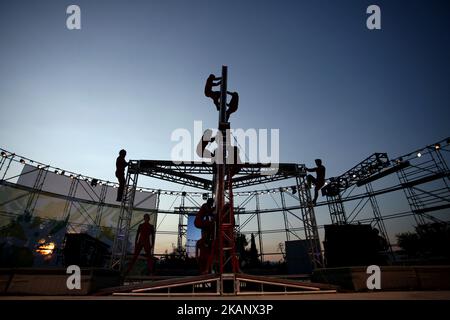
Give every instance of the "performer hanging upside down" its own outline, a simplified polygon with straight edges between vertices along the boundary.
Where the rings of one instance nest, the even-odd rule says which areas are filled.
[[[151,254],[155,236],[155,231],[153,225],[149,223],[150,218],[149,214],[145,214],[143,223],[139,225],[136,235],[135,242],[135,247],[134,256],[131,262],[128,267],[127,274],[131,271],[142,249],[144,249],[147,256],[147,265],[148,275],[152,274],[153,270],[153,259]]]
[[[201,229],[201,239],[197,241],[196,250],[196,255],[199,261],[200,272],[203,274],[208,273],[208,260],[211,253],[211,247],[212,237],[214,229],[214,206],[213,208],[214,200],[211,198],[209,198],[206,203],[202,205],[200,209],[196,215],[194,222],[195,227]]]
[[[320,159],[315,159],[315,164],[316,162],[317,167],[313,168],[307,168],[305,169],[309,172],[316,172],[316,178],[311,175],[306,176],[307,183],[309,188],[311,188],[311,184],[315,184],[314,194],[314,198],[312,202],[312,205],[316,205],[319,190],[324,186],[325,182],[325,173],[326,169],[325,168],[322,164],[322,160]]]
[[[207,128],[203,134],[202,138],[199,142],[197,146],[196,152],[199,157],[202,158],[206,158],[210,159],[213,158],[213,154],[208,150],[206,148],[209,144],[215,141],[215,137],[212,137],[212,130]]]
[[[126,150],[122,149],[121,151],[120,149],[119,155],[116,160],[116,170],[115,174],[117,178],[119,183],[119,187],[117,193],[117,197],[116,201],[122,202],[122,199],[126,182],[125,177],[125,169],[128,165],[128,163],[125,159],[126,154]]]
[[[228,109],[226,111],[226,122],[228,122],[231,114],[237,111],[239,102],[239,96],[237,92],[226,92],[231,95],[231,98],[230,103],[226,104],[228,105]]]
[[[221,78],[219,77],[215,77],[215,75],[214,74],[210,74],[206,82],[204,92],[206,97],[208,97],[212,99],[218,111],[220,110],[220,103],[219,105],[220,95],[221,95],[219,91],[213,91],[212,88],[221,84]],[[214,82],[217,81],[219,82]]]

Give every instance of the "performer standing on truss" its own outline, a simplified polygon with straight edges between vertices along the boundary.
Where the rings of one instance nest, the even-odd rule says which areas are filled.
[[[126,154],[126,150],[122,149],[121,151],[120,149],[119,155],[116,160],[116,170],[115,174],[118,180],[119,184],[119,185],[116,202],[117,201],[121,202],[122,200],[124,190],[126,182],[125,175],[125,169],[128,165],[128,163],[125,159]]]
[[[227,92],[231,97],[230,103],[226,104],[228,105],[228,109],[226,111],[226,121],[228,122],[231,114],[237,111],[239,102],[239,96],[237,92]]]
[[[135,248],[133,260],[131,262],[126,273],[128,274],[132,269],[142,249],[144,249],[147,256],[147,263],[148,275],[152,274],[153,270],[153,259],[151,254],[154,241],[155,233],[154,226],[149,223],[150,218],[149,214],[144,214],[144,223],[140,224],[137,231],[135,241]]]
[[[322,160],[320,159],[315,159],[315,162],[317,167],[313,168],[306,168],[307,172],[316,172],[316,178],[309,174],[306,178],[308,186],[308,188],[311,188],[311,184],[315,185],[314,193],[314,197],[312,203],[313,207],[314,205],[315,207],[318,196],[319,190],[324,186],[325,182],[325,173],[326,169],[325,168],[322,164]]]
[[[215,75],[214,74],[210,74],[206,82],[204,92],[205,96],[211,98],[213,101],[218,111],[220,110],[220,102],[219,104],[220,96],[220,92],[211,90],[213,87],[218,86],[221,84],[221,78],[219,77],[215,77]],[[214,82],[217,81],[219,82]]]

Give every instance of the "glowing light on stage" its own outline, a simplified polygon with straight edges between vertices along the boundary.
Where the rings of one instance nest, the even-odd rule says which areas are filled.
[[[423,155],[419,152],[417,154],[418,159],[419,158]]]
[[[435,146],[434,146],[436,150],[439,150],[440,148],[440,144],[435,144]]]
[[[24,159],[20,159],[20,163],[24,164],[25,162],[25,160]]]
[[[44,256],[51,255],[56,247],[54,242],[49,242],[47,243],[45,239],[42,239],[38,241],[39,244],[37,250],[36,248],[36,252]]]

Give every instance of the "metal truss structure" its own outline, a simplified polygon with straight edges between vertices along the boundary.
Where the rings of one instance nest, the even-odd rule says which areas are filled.
[[[417,224],[419,225],[424,224],[428,221],[437,222],[441,222],[427,213],[435,211],[450,208],[450,172],[442,152],[449,152],[449,139],[446,139],[404,156],[395,159],[395,163],[402,163],[406,164],[397,173],[399,179]]]
[[[171,182],[201,189],[208,191],[213,191],[213,180],[204,178],[205,175],[212,176],[214,171],[215,164],[186,162],[175,163],[171,161],[163,160],[129,160],[129,170],[131,173],[135,173]],[[283,180],[292,177],[306,175],[305,165],[292,163],[283,163],[277,164],[276,168],[272,168],[272,164],[250,163],[243,163],[239,172],[239,176],[233,179],[232,184],[233,189],[241,188],[261,184]]]
[[[277,287],[274,292],[285,293],[299,289],[319,291],[323,288],[313,285],[308,286],[301,283],[244,275],[240,273],[235,244],[236,235],[252,218],[256,216],[261,260],[264,256],[260,215],[264,212],[282,212],[284,227],[281,231],[289,242],[295,233],[289,224],[288,216],[293,215],[302,222],[302,230],[309,247],[309,255],[314,268],[324,267],[319,234],[314,208],[311,204],[311,193],[306,182],[306,168],[304,164],[288,163],[273,164],[251,163],[238,164],[240,169],[236,176],[230,177],[230,166],[226,163],[184,162],[179,163],[163,160],[130,160],[128,168],[125,188],[111,254],[111,269],[119,271],[123,269],[128,249],[132,216],[135,208],[135,194],[139,191],[138,178],[142,175],[200,189],[199,195],[211,194],[216,203],[214,236],[208,275],[179,280],[171,280],[166,283],[161,282],[130,290],[133,295],[166,290],[169,294],[173,288],[183,288],[181,294],[188,287],[194,294],[196,290],[212,290],[214,294],[240,294],[248,288],[253,295],[257,286],[259,292],[265,293],[264,286]],[[387,153],[374,153],[340,176],[331,178],[321,191],[327,200],[316,205],[328,205],[332,224],[345,224],[353,222],[366,203],[370,203],[374,215],[369,222],[378,228],[384,238],[388,238],[383,216],[379,207],[376,197],[385,193],[403,190],[417,225],[433,222],[443,222],[429,213],[450,208],[450,174],[443,152],[450,152],[450,138],[443,140],[393,160],[389,160]],[[28,188],[27,201],[23,214],[27,216],[33,215],[39,195],[45,193],[42,189],[48,172],[52,171],[72,178],[63,213],[64,220],[69,218],[75,201],[75,195],[82,179],[97,184],[99,180],[69,172],[27,159],[1,149],[0,168],[0,185],[8,185],[10,180],[21,175],[6,178],[6,174],[14,162],[36,166],[31,172],[37,171],[37,177],[32,188]],[[224,160],[231,143],[226,131],[231,127],[225,115],[227,104],[227,67],[223,65],[220,88],[220,101],[218,129],[224,139],[218,142],[217,152]],[[164,213],[179,214],[177,248],[181,252],[183,248],[183,238],[186,234],[185,218],[187,214],[185,200],[195,192],[171,192],[166,194],[182,195],[181,204],[176,210]],[[281,209],[260,209],[259,194],[280,193]],[[98,206],[95,218],[90,217],[94,224],[100,224],[104,206],[107,186],[118,186],[104,180],[104,189],[92,199]],[[287,180],[295,178],[295,185],[272,189],[236,192],[240,188]],[[398,174],[399,185],[375,191],[371,183],[394,173]],[[256,211],[243,211],[234,205],[234,197],[243,195],[256,200]],[[356,208],[348,215],[345,210],[344,202],[360,200]],[[286,194],[297,200],[299,205],[287,207],[285,199]],[[355,195],[350,194],[359,187],[364,187],[362,193]],[[244,213],[250,217],[241,224],[240,216]],[[151,190],[159,195],[170,191]],[[300,215],[295,215],[294,210],[300,210]],[[235,218],[240,221],[236,226]],[[157,207],[157,212],[164,212]],[[84,210],[81,204],[79,211]]]
[[[342,205],[347,202],[366,200],[372,207],[374,215],[373,219],[358,219],[358,214],[361,210],[362,205],[348,215],[348,223],[361,222],[373,223],[382,233],[388,235],[383,220],[408,215],[414,216],[418,225],[428,222],[442,222],[430,214],[434,211],[445,209],[449,207],[450,200],[449,183],[449,172],[445,158],[450,150],[450,137],[389,161],[389,165],[383,164],[383,168],[370,175],[366,175],[364,179],[357,179],[347,173],[347,177],[351,178],[351,188],[345,190],[340,194],[340,201],[335,202],[327,196],[327,202],[317,202],[317,206],[332,206],[337,203]],[[100,221],[107,186],[113,186],[117,184],[53,167],[1,149],[0,166],[0,184],[14,186],[28,192],[22,196],[27,198],[27,206],[23,213],[33,214],[33,206],[36,202],[39,195],[45,194],[66,199],[65,216],[69,215],[74,201],[74,192],[70,192],[67,196],[51,194],[42,190],[43,180],[47,172],[53,172],[73,178],[71,186],[71,190],[77,187],[77,182],[94,180],[102,187],[102,191],[97,196],[92,189],[93,201],[86,201],[92,205],[98,205],[97,216],[91,218],[97,225]],[[256,234],[259,239],[259,252],[262,261],[265,255],[274,254],[264,250],[262,235],[267,233],[282,232],[286,234],[286,240],[297,237],[296,232],[306,230],[305,226],[301,228],[288,227],[285,220],[285,227],[281,230],[262,230],[260,218],[261,214],[274,213],[281,213],[284,220],[289,216],[301,220],[301,216],[294,214],[294,210],[300,210],[305,207],[292,192],[292,186],[237,192],[233,196],[244,197],[244,201],[236,208],[237,232],[246,233],[242,230],[254,217],[258,220]],[[411,211],[387,216],[382,214],[376,201],[377,196],[403,190],[408,200]],[[39,172],[32,188],[13,184],[9,182],[22,174],[17,174],[7,177],[7,173],[13,162],[24,164],[34,165],[35,169],[24,174]],[[288,207],[282,200],[282,208],[260,209],[259,199],[263,194],[280,193],[297,198],[299,205]],[[379,190],[374,190],[371,183],[392,173],[397,173],[401,183],[397,185]],[[183,192],[138,187],[138,191],[145,190],[159,195],[180,196]],[[185,192],[187,198],[192,202],[197,197],[206,194],[202,192]],[[204,169],[198,169],[198,165],[189,167],[187,164],[184,170],[191,172],[205,172]],[[245,208],[251,199],[256,199],[257,205],[253,211]],[[180,214],[177,210],[166,210],[159,208],[156,212],[166,214]],[[358,186],[364,186],[364,192],[355,194]],[[334,177],[329,183],[340,180]],[[201,164],[200,167],[211,168],[210,166]],[[330,216],[335,224],[332,212],[330,209]],[[163,234],[172,232],[158,230]],[[167,166],[167,161],[161,164]],[[78,210],[84,210],[79,206]],[[177,230],[172,234],[178,234]]]
[[[323,263],[317,226],[313,207],[308,205],[311,201],[311,195],[305,181],[306,171],[304,165],[290,164],[278,164],[274,170],[271,165],[243,163],[239,165],[238,177],[229,176],[233,166],[224,161],[212,164],[196,163],[175,163],[168,161],[140,160],[129,161],[126,190],[123,199],[112,253],[111,268],[118,270],[123,269],[128,242],[128,237],[132,212],[134,205],[134,197],[137,187],[137,181],[139,174],[202,189],[212,192],[216,207],[214,233],[211,246],[211,253],[208,259],[208,271],[218,273],[222,279],[233,279],[232,294],[236,294],[236,281],[235,277],[239,270],[239,265],[235,242],[236,237],[233,195],[233,190],[242,187],[246,187],[267,182],[272,182],[290,178],[296,179],[302,216],[301,218],[304,224],[306,239],[309,243],[311,261],[314,267],[322,267]],[[227,107],[227,68],[222,66],[220,107],[218,128],[222,135],[222,141],[215,141],[219,144],[216,152],[221,153],[223,159],[227,159],[227,151],[231,146],[227,131],[230,127],[230,123],[226,122],[225,111]],[[179,213],[178,236],[178,248],[181,252],[182,238],[185,232],[184,217],[185,213],[182,209]],[[212,174],[213,179],[209,180],[198,175]],[[185,207],[184,200],[187,193],[183,193],[181,207]],[[221,295],[225,293],[224,286],[220,286]],[[258,281],[272,282],[268,279],[259,279]]]

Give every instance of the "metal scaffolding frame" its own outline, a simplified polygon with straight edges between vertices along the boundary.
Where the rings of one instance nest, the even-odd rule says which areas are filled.
[[[379,171],[367,176],[362,180],[356,180],[353,186],[365,186],[365,193],[355,195],[351,192],[341,197],[342,203],[344,202],[367,199],[372,206],[374,213],[374,218],[358,220],[353,216],[351,221],[369,222],[377,226],[382,234],[387,234],[386,229],[381,224],[386,219],[411,215],[406,213],[383,216],[380,211],[376,202],[376,197],[382,194],[402,190],[413,189],[418,195],[419,191],[425,204],[417,210],[410,201],[411,211],[416,216],[418,212],[424,218],[431,221],[440,221],[429,214],[433,211],[447,208],[450,201],[449,184],[449,171],[443,153],[448,155],[450,139],[445,139],[436,143],[390,161],[390,164],[385,166]],[[41,171],[40,179],[36,179],[33,188],[17,186],[29,192],[25,195],[30,199],[36,199],[31,195],[46,194],[48,193],[40,189],[42,178],[46,173],[57,169],[62,174],[73,176],[73,188],[77,181],[85,180],[89,177],[69,172],[27,159],[27,162],[37,166],[32,172]],[[370,183],[392,173],[402,174],[406,170],[416,171],[416,175],[410,175],[398,185],[375,191]],[[4,179],[0,181],[2,185],[8,185],[9,180],[20,175],[13,176],[5,179],[7,170],[14,161],[22,163],[24,158],[2,149],[2,155],[0,159],[0,173]],[[262,213],[278,212],[291,214],[293,210],[300,210],[306,206],[299,200],[299,205],[295,206],[269,209],[262,209],[258,206],[254,211],[250,210],[237,214],[237,219],[241,219],[241,214],[250,217],[260,217]],[[235,196],[246,197],[239,207],[244,207],[254,197],[275,192],[291,195],[288,191],[292,186],[279,188],[236,192]],[[262,230],[259,222],[256,232],[261,240],[263,233],[286,232],[286,224],[283,230]],[[100,192],[99,200],[93,199],[92,204],[98,204],[98,213],[105,202],[101,200],[104,192]],[[158,191],[168,195],[179,195],[183,192],[175,191]],[[309,228],[288,228],[292,235],[299,230],[303,232]],[[73,200],[77,200],[70,197],[70,191],[68,196],[57,196],[66,199],[68,207]],[[440,181],[440,187],[430,190],[425,187]],[[261,241],[260,254],[262,258],[268,254],[277,254],[265,252]],[[187,196],[202,196],[204,192],[187,192]],[[157,212],[164,213],[176,213],[172,211],[165,211],[158,206]],[[107,181],[99,181],[103,186],[102,190],[106,190]],[[319,202],[316,206],[329,205],[329,202]],[[97,214],[95,220],[96,224],[100,220],[101,214]],[[241,233],[248,234],[252,232],[239,229]],[[35,201],[28,201],[30,210]],[[248,219],[238,225],[240,229]],[[146,188],[138,188],[148,190],[157,190]],[[430,200],[426,201],[426,194]],[[132,190],[127,187],[127,191]]]
[[[127,169],[127,173],[126,186],[124,190],[124,193],[115,235],[111,255],[111,269],[116,270],[122,270],[125,259],[127,253],[132,215],[134,207],[134,202],[139,173],[134,170]]]
[[[305,176],[296,178],[297,186],[297,190],[299,197],[300,208],[301,212],[305,235],[305,239],[309,245],[309,252],[312,264],[314,268],[324,267],[324,262],[321,249],[317,223],[314,210],[314,206],[311,205],[312,200],[310,190],[307,186],[306,179]]]
[[[187,231],[187,225],[185,222],[185,218],[187,214],[185,204],[186,193],[183,193],[181,197],[181,202],[180,207],[176,208],[176,211],[178,211],[179,218],[178,225],[178,230],[177,249],[178,253],[184,252],[183,251],[183,239],[186,235]]]
[[[422,225],[427,223],[427,221],[440,222],[439,220],[428,214],[430,212],[450,208],[450,172],[442,153],[449,151],[447,139],[426,147],[423,149],[398,158],[395,161],[400,163],[405,161],[409,166],[404,166],[397,174],[412,212],[413,212],[417,225]],[[432,184],[439,180],[443,182],[443,185],[437,186],[433,186],[428,190],[416,183],[417,181]]]

